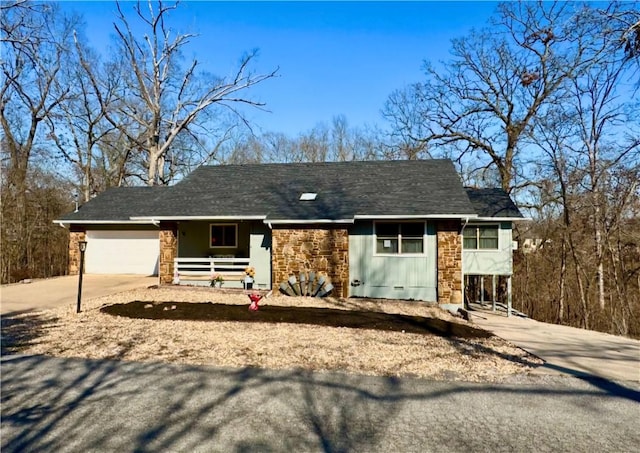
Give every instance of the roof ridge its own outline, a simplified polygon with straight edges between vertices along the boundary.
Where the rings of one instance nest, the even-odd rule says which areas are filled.
[[[199,167],[195,171],[201,168],[239,167],[249,167],[253,166],[257,167],[274,166],[296,166],[347,165],[370,164],[388,165],[391,164],[406,164],[420,162],[420,163],[429,162],[447,162],[452,163],[451,159],[443,158],[436,158],[432,159],[416,159],[410,160],[406,159],[388,160],[381,159],[373,160],[332,161],[310,162],[275,162],[255,163],[223,164],[206,164]]]

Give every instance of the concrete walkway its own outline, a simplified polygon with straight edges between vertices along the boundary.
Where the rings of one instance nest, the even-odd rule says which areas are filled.
[[[593,331],[539,322],[534,320],[514,316],[507,318],[505,314],[495,314],[484,311],[472,311],[473,322],[483,328],[539,357],[545,361],[545,365],[537,371],[543,373],[557,373],[583,377],[597,377],[611,380],[640,381],[640,341]]]
[[[0,314],[5,315],[13,313],[55,308],[74,305],[77,300],[78,276],[65,276],[49,279],[35,280],[31,283],[25,284],[20,283],[0,286]],[[147,287],[158,283],[158,277],[143,277],[135,275],[103,275],[85,274],[83,278],[83,287],[82,296],[83,300],[104,296],[132,289]]]

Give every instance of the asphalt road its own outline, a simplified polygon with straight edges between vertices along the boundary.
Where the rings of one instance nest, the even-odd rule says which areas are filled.
[[[588,381],[562,376],[533,376],[498,385],[357,376],[340,374],[219,368],[26,356],[8,356],[1,358],[2,386],[1,451],[83,452],[88,451],[131,452],[165,451],[178,452],[508,452],[533,451],[592,452],[635,452],[640,444],[640,383],[615,383],[602,380]]]

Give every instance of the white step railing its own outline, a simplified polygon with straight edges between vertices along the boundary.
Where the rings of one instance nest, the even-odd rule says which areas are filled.
[[[218,274],[225,280],[243,280],[245,276],[245,269],[249,266],[250,258],[219,258],[214,257],[210,258],[174,258],[174,283],[177,284],[182,280],[210,280],[214,274]]]

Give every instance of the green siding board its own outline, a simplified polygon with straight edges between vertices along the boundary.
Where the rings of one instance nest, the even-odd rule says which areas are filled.
[[[250,247],[249,249],[250,263],[256,270],[255,282],[254,287],[264,289],[272,287],[271,278],[271,232],[265,224],[255,222],[251,224],[250,231]]]
[[[250,222],[237,222],[238,230],[237,247],[217,248],[209,248],[209,241],[210,240],[209,227],[210,223],[235,223],[233,222],[186,221],[179,223],[178,230],[178,257],[194,257],[194,258],[207,257],[210,255],[232,255],[236,257],[249,257],[249,238]]]
[[[512,275],[512,231],[511,222],[500,222],[498,250],[463,250],[463,273],[467,275]]]
[[[373,231],[373,222],[358,222],[351,228],[349,239],[350,281],[359,280],[365,284],[350,287],[350,295],[362,297],[411,299],[432,301],[437,299],[436,294],[437,275],[436,270],[436,256],[437,244],[434,226],[428,223],[425,245],[426,251],[425,255],[415,256],[374,256],[375,246]]]

